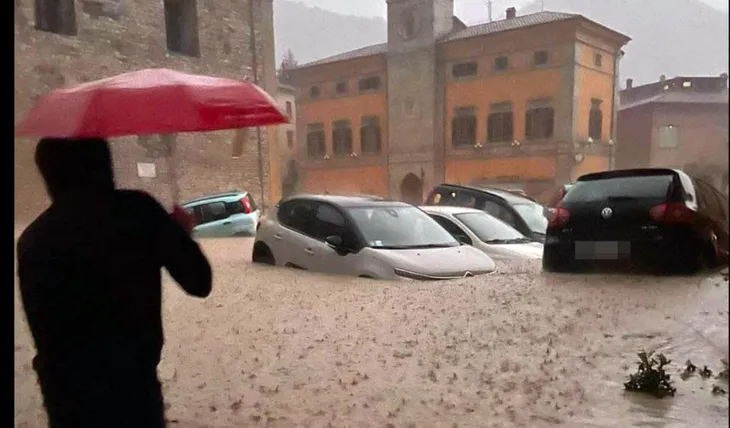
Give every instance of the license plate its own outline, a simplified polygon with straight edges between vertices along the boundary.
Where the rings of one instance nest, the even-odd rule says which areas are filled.
[[[622,241],[577,241],[575,244],[575,260],[616,260],[630,257],[630,242]]]

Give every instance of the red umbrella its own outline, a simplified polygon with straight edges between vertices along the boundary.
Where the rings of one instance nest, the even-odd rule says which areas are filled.
[[[230,79],[196,75],[158,68],[140,70],[67,88],[58,89],[42,97],[16,128],[16,136],[26,136],[68,138],[97,137],[104,138],[121,136],[163,134],[163,141],[172,146],[175,140],[174,134],[182,132],[196,132],[243,128],[288,123],[288,119],[278,108],[273,98],[255,84]],[[170,177],[173,200],[177,204],[179,192],[172,155],[169,159],[171,164]]]
[[[196,75],[158,68],[141,70],[53,91],[41,98],[16,129],[16,136],[29,136],[65,138],[78,137],[107,137],[221,130],[288,123],[286,116],[278,109],[273,98],[254,84],[230,79]]]

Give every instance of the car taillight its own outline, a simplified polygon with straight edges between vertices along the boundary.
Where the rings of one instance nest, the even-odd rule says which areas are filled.
[[[568,221],[570,217],[570,213],[568,209],[564,208],[565,207],[558,206],[551,211],[549,220],[548,227],[561,227],[565,225]]]
[[[245,197],[241,199],[241,203],[243,207],[244,211],[244,214],[248,214],[252,213],[252,210],[251,205],[248,199],[248,197]]]
[[[682,203],[672,203],[668,204],[664,203],[656,206],[650,209],[649,214],[651,219],[656,222],[667,223],[686,223],[692,220],[694,212]]]

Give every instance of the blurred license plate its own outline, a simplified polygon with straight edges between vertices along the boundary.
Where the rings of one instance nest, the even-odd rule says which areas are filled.
[[[630,254],[630,242],[622,241],[577,241],[575,244],[575,259],[580,260],[614,260],[628,258]]]

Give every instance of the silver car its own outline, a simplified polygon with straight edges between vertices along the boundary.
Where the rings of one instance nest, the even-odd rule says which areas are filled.
[[[543,252],[543,243],[533,242],[513,227],[483,211],[471,208],[448,206],[425,206],[420,208],[429,215],[461,242],[478,248],[495,260],[536,259],[541,259]]]
[[[496,271],[495,263],[484,253],[472,247],[463,245],[420,209],[409,204],[368,197],[318,195],[314,196],[305,195],[293,197],[281,202],[271,214],[263,218],[258,225],[253,251],[254,262],[315,271],[371,278],[392,279],[431,280],[461,278]]]

